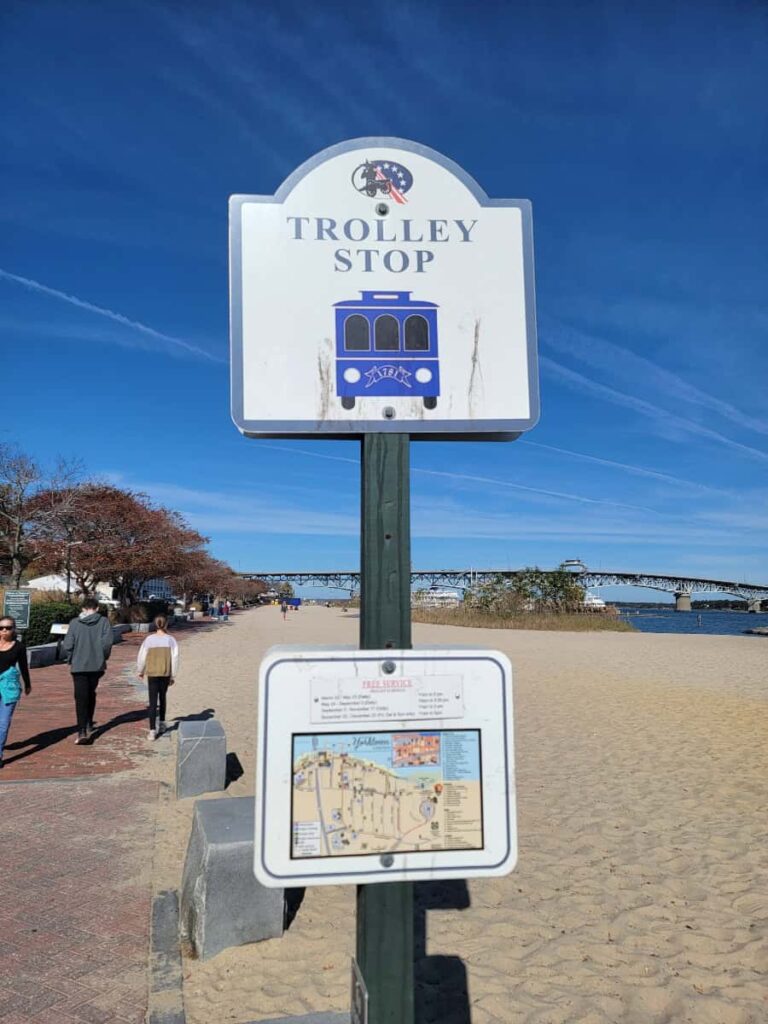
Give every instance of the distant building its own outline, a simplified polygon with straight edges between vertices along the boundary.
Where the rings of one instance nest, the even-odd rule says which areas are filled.
[[[48,575],[31,579],[26,582],[25,586],[36,591],[61,591],[66,592],[67,586],[66,576],[60,575]],[[73,580],[70,588],[73,593],[77,591],[76,585]]]
[[[461,599],[459,595],[456,591],[445,589],[441,589],[436,586],[433,586],[425,590],[416,591],[413,596],[413,602],[414,606],[423,607],[456,607],[461,604]]]
[[[67,579],[65,575],[52,574],[31,579],[23,585],[35,591],[56,592],[67,593]],[[112,601],[113,595],[113,589],[107,582],[97,582],[94,588],[95,595],[108,603],[117,603]],[[77,597],[81,592],[75,580],[71,577],[69,590],[72,597]]]
[[[153,599],[166,600],[171,600],[174,596],[173,591],[169,583],[165,579],[155,578],[145,582],[140,589],[138,596],[140,600],[149,600]]]

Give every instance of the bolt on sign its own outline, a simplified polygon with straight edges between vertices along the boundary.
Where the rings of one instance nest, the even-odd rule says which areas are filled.
[[[459,165],[422,145],[390,137],[351,140],[322,151],[291,174],[273,196],[237,195],[230,198],[230,263],[232,416],[241,433],[255,437],[354,437],[369,432],[392,432],[427,438],[513,438],[535,425],[539,415],[531,206],[526,199],[491,199]]]

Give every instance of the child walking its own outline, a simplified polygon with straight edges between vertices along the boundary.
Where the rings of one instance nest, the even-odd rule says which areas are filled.
[[[147,676],[149,692],[149,739],[153,740],[165,730],[167,688],[174,683],[178,667],[178,645],[175,639],[167,633],[167,618],[161,614],[153,620],[157,631],[146,638],[140,648],[137,661],[137,670],[140,678]]]

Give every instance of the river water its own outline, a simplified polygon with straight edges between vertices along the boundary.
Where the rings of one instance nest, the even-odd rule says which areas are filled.
[[[752,613],[736,611],[705,610],[686,612],[676,612],[673,608],[667,609],[632,608],[625,606],[620,609],[621,616],[636,629],[643,632],[696,634],[741,635],[747,630],[759,627],[768,627],[768,612]]]

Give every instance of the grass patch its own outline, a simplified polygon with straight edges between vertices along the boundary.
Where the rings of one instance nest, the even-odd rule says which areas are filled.
[[[608,613],[547,613],[533,612],[507,617],[487,613],[473,609],[464,609],[460,607],[438,609],[412,608],[412,621],[423,623],[480,628],[590,632],[595,631],[636,632],[635,628],[628,622],[616,615]]]

